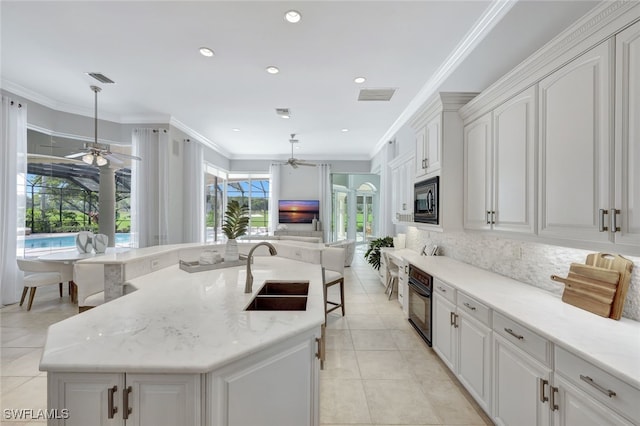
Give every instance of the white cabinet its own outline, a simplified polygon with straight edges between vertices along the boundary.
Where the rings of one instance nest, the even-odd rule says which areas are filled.
[[[392,219],[394,223],[409,222],[413,222],[413,168],[414,160],[413,156],[405,155],[392,160],[389,164],[391,168],[391,186],[392,184],[391,199],[393,216]]]
[[[319,360],[317,356],[320,333],[319,327],[318,330],[305,333],[273,347],[255,354],[208,374],[207,421],[207,426],[277,426],[319,425],[319,410],[314,401],[319,401]]]
[[[539,82],[539,141],[540,171],[539,232],[541,236],[593,241],[606,241],[610,238],[608,232],[600,232],[607,224],[598,222],[610,205],[610,192],[612,109],[612,69],[613,41],[609,40],[597,46]]]
[[[640,246],[640,93],[640,22],[638,22],[616,35],[616,81],[615,126],[616,130],[615,139],[615,199],[614,208],[609,210],[609,215],[617,219],[616,223],[611,223],[609,227],[611,231],[615,231],[615,242],[636,247]],[[613,215],[612,209],[620,210],[620,214]]]
[[[492,131],[492,116],[491,111],[464,127],[464,227],[468,229],[491,229],[491,183],[492,141],[491,137]]]
[[[534,233],[535,229],[535,136],[536,94],[534,86],[508,100],[496,108],[465,127],[465,228],[470,229],[491,229],[505,231]]]
[[[408,296],[408,270],[409,266],[407,261],[398,259],[399,274],[398,281],[398,291],[397,289],[399,303],[400,303],[405,316],[408,316]]]
[[[497,333],[493,333],[494,370],[493,391],[493,420],[497,425],[514,426],[542,426],[549,425],[551,417],[549,407],[549,386],[551,375],[551,369],[538,361],[528,354]]]
[[[435,278],[434,283],[433,348],[447,366],[455,373],[462,384],[467,389],[486,412],[490,414],[491,406],[491,330],[488,326],[490,312],[488,308],[479,302]]]
[[[416,132],[415,178],[421,178],[429,174],[434,173],[440,170],[441,166],[442,134],[442,114],[439,112],[429,117],[425,126]]]
[[[49,373],[48,375],[48,408],[58,410],[67,409],[69,415],[67,419],[50,420],[50,425],[79,426],[113,426],[120,425],[155,426],[162,424],[201,425],[200,375],[160,374]]]

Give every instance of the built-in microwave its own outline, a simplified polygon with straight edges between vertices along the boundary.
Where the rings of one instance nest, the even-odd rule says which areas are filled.
[[[439,224],[439,176],[437,176],[414,184],[414,222],[433,224]]]

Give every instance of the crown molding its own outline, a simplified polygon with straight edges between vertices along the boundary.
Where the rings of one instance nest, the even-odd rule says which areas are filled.
[[[465,122],[473,121],[513,95],[518,93],[533,85],[564,65],[608,38],[640,19],[640,2],[632,0],[620,0],[616,1],[604,1],[597,6],[494,83],[460,109],[460,114]]]
[[[444,112],[458,112],[458,110],[479,94],[475,92],[441,92],[435,94],[417,110],[415,114],[410,119],[408,123],[415,131],[425,126],[430,119],[435,115]]]
[[[515,1],[493,0],[491,4],[485,11],[472,28],[465,36],[413,99],[378,142],[370,153],[371,157],[375,156],[388,140],[392,139],[395,134],[403,125],[407,123],[416,112],[436,91],[458,66],[478,44],[508,12],[515,5]]]
[[[212,141],[193,129],[183,123],[177,119],[172,116],[169,121],[170,125],[180,130],[189,136],[197,140],[197,141],[210,148],[222,155],[228,159],[232,159],[231,154],[225,149],[218,144]]]

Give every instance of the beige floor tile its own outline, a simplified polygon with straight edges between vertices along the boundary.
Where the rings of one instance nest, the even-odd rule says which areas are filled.
[[[448,381],[453,380],[449,374],[448,369],[439,359],[435,353],[431,349],[421,350],[399,351],[409,366],[416,380],[443,381]]]
[[[354,350],[352,338],[350,330],[332,329],[327,329],[325,336],[326,340],[325,344],[325,348],[327,351],[332,350]]]
[[[24,355],[33,350],[33,348],[23,348],[5,347],[0,348],[0,363],[4,364],[4,363],[12,361],[19,358]]]
[[[376,314],[348,314],[349,322],[349,328],[353,330],[372,329],[382,330],[386,328],[380,317]]]
[[[40,377],[35,377],[18,386],[6,395],[3,395],[0,408],[5,409],[29,409],[38,410],[47,408],[47,393],[46,378]]]
[[[337,311],[328,314],[326,325],[327,329],[347,329],[349,328],[348,324],[348,320],[346,316],[341,316],[341,313],[337,313]]]
[[[357,350],[397,350],[397,347],[389,330],[351,330],[351,334],[353,341],[354,348]]]
[[[33,378],[33,376],[25,376],[19,377],[0,377],[1,390],[1,394],[3,399],[11,392],[16,388],[21,385],[25,383]]]
[[[372,422],[376,424],[437,424],[441,422],[432,406],[423,393],[419,384],[409,380],[363,380],[365,392],[370,409]]]
[[[42,426],[47,424],[48,423],[44,420],[40,421],[31,421],[27,422],[13,421],[6,421],[0,422],[1,426]]]
[[[364,291],[361,293],[356,294],[345,291],[345,301],[349,304],[371,304],[372,302],[370,296],[366,293]]]
[[[393,330],[392,336],[397,347],[401,350],[428,350],[428,347],[425,341],[419,337],[419,335],[412,329],[407,330]]]
[[[391,314],[379,314],[379,316],[385,325],[386,329],[390,329],[405,330],[415,332],[411,325],[405,317],[396,313]]]
[[[445,424],[454,424],[483,425],[487,424],[483,418],[466,398],[463,391],[456,384],[451,381],[436,381],[428,380],[421,383],[422,390],[432,404],[437,414]]]
[[[371,424],[371,419],[362,381],[357,379],[327,379],[320,382],[320,422],[324,424],[331,424],[344,423],[348,424],[359,423]]]
[[[44,346],[46,335],[46,331],[42,330],[32,331],[28,330],[28,331],[20,333],[20,335],[15,336],[11,339],[2,342],[2,347],[30,347],[35,348]]]
[[[326,378],[347,379],[359,379],[361,378],[355,351],[326,351],[326,356],[324,364],[324,369],[320,371],[321,379],[322,381]]]
[[[356,351],[355,353],[362,378],[368,379],[411,380],[412,374],[409,367],[399,351],[392,351]]]
[[[2,367],[0,372],[3,377],[8,376],[37,376],[41,373],[39,370],[39,365],[42,352],[42,348],[34,348],[22,356],[12,361],[2,363]]]
[[[360,303],[354,304],[350,303],[345,295],[346,302],[345,300],[345,312],[347,316],[351,314],[376,314],[377,312],[374,303]]]

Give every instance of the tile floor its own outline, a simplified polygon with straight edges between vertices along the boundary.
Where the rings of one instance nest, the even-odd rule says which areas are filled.
[[[342,317],[337,310],[328,316],[325,369],[320,372],[320,420],[322,425],[492,425],[490,421],[451,375],[436,355],[417,335],[405,319],[396,299],[388,300],[377,274],[363,259],[363,246],[356,253],[353,265],[345,270],[346,316]],[[4,408],[46,409],[46,374],[37,369],[48,326],[75,314],[78,308],[71,304],[67,295],[59,299],[57,285],[39,289],[31,312],[16,304],[0,309],[0,377],[1,387],[0,410],[0,425],[41,426],[46,422],[17,422],[4,420]],[[336,285],[330,291],[329,297],[335,297]]]

